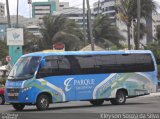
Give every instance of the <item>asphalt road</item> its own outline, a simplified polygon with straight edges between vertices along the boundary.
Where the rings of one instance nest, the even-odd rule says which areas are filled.
[[[49,109],[46,111],[37,111],[35,106],[26,106],[23,112],[14,111],[11,105],[0,105],[0,111],[1,115],[0,118],[5,119],[6,116],[12,116],[16,117],[13,119],[62,119],[60,118],[68,119],[72,119],[70,118],[77,119],[94,119],[92,118],[99,119],[103,118],[107,119],[106,115],[104,118],[101,114],[116,113],[123,113],[121,114],[128,113],[143,113],[147,114],[154,113],[160,113],[160,95],[153,95],[151,96],[147,96],[129,99],[127,101],[125,105],[118,105],[120,106],[111,105],[110,102],[105,101],[104,105],[96,107],[92,106],[89,102],[83,101],[85,102],[72,102],[55,104],[51,104]],[[160,119],[160,115],[156,118],[156,115],[155,118],[156,119]]]

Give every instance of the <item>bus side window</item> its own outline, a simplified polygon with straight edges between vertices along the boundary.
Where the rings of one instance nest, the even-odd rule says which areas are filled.
[[[116,71],[116,65],[115,67],[116,63],[116,59],[115,55],[97,55],[96,58],[96,65],[95,70],[96,68],[96,73],[112,73]]]
[[[80,68],[79,68],[77,73],[84,74],[94,74],[95,72],[95,66],[96,62],[95,64],[95,58],[91,55],[84,55],[82,56],[78,55],[80,56],[75,56],[76,60],[77,60],[79,65],[80,65]]]
[[[80,65],[78,61],[75,56],[69,55],[65,57],[68,59],[68,60],[70,64],[70,69],[71,67],[70,71],[71,69],[71,75],[81,74],[80,69]]]
[[[71,75],[71,69],[69,60],[64,56],[59,56],[58,58],[59,72],[60,74],[58,75]]]
[[[137,71],[139,68],[139,71],[154,71],[155,70],[154,63],[150,54],[137,54],[136,61],[138,68],[137,66]]]
[[[116,54],[117,67],[117,71],[118,73],[131,72],[135,72],[136,67],[135,62],[135,58],[136,58],[135,54],[118,54],[117,56]]]
[[[54,56],[49,56],[45,57],[46,62],[46,66],[42,68],[41,66],[37,74],[37,78],[42,78],[55,75],[59,74],[58,65],[58,58]]]

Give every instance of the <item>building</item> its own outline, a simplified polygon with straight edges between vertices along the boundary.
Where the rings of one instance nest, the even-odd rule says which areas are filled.
[[[73,20],[78,24],[79,24],[80,27],[83,28],[83,9],[79,8],[70,7],[66,8],[62,9],[64,10],[54,12],[53,15],[59,15],[63,14],[65,16],[69,19]],[[85,25],[87,29],[87,16],[86,14],[85,21]],[[93,22],[94,18],[94,14],[93,13],[91,19]]]
[[[127,29],[126,25],[122,22],[121,22],[116,18],[116,14],[115,5],[118,4],[118,2],[117,4],[118,0],[102,0],[99,2],[95,2],[93,5],[93,12],[95,15],[96,16],[99,12],[99,14],[103,14],[108,15],[108,17],[112,20],[112,24],[117,26],[120,32],[124,37],[127,41]],[[125,44],[123,45],[127,45],[127,42],[126,41],[121,43]],[[131,39],[131,44],[133,44],[133,39]]]
[[[40,32],[41,27],[38,25],[30,25],[25,28],[31,33],[36,36],[42,37],[42,34]]]
[[[0,25],[0,40],[4,40],[6,36],[6,31],[8,30],[5,30],[9,27],[8,26],[7,22],[1,22]]]
[[[153,24],[153,37],[156,37],[157,31],[156,29],[158,28],[156,27],[160,25],[160,13],[154,13],[152,16],[153,22],[152,26]]]
[[[4,17],[5,15],[5,7],[4,3],[1,3],[0,1],[0,17]]]
[[[52,0],[53,1],[49,0],[47,1],[49,2],[33,2],[32,5],[32,16],[33,18],[37,18],[41,20],[43,17],[50,14],[50,16],[53,12],[57,10],[56,5],[57,5],[56,1]]]
[[[121,4],[119,0],[100,0],[100,2],[95,2],[93,5],[93,10],[95,15],[99,14],[98,13],[102,14],[106,14],[108,15],[111,20],[112,18],[113,24],[115,24],[117,26],[120,32],[124,37],[126,40],[125,42],[121,42],[125,45],[127,45],[127,42],[126,42],[128,38],[127,33],[127,28],[126,24],[125,24],[118,19],[117,20],[117,16],[115,8],[116,5]],[[146,25],[147,30],[151,32],[148,32],[148,34],[146,34],[140,42],[141,44],[146,45],[147,43],[152,41],[153,37],[152,36],[152,17],[151,19],[147,18],[149,19],[141,19],[141,22]],[[133,48],[134,46],[134,24],[136,24],[136,22],[132,22],[132,25],[130,30],[131,36],[131,41],[130,41]],[[141,47],[143,45],[139,46]]]
[[[38,18],[28,18],[21,16],[18,17],[19,21],[18,27],[21,28],[25,28],[30,32],[34,34],[36,36],[41,36],[40,31],[40,26],[39,28],[40,23]],[[4,18],[0,18],[0,39],[3,40],[5,39],[6,35],[7,27],[8,29],[7,17],[2,17]],[[17,18],[16,15],[13,15],[10,17],[11,21],[11,26],[12,28],[16,28],[17,26],[17,21],[16,23]]]
[[[58,6],[58,10],[56,11],[60,11],[64,9],[69,8],[69,2],[59,2]]]
[[[110,19],[112,19],[115,24],[116,22],[116,11],[115,10],[116,0],[102,0],[99,2],[95,2],[93,5],[93,12],[96,16],[98,13],[103,14],[107,14],[108,15]]]

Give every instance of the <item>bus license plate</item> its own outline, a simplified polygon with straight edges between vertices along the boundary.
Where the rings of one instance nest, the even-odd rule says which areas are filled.
[[[8,93],[8,96],[14,97],[12,96],[18,96],[18,93]]]

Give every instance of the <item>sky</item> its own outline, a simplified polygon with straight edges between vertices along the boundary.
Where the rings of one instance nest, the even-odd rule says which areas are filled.
[[[31,15],[31,6],[30,6],[27,4],[28,0],[19,0],[19,15],[26,16],[26,17],[30,17]],[[79,7],[83,6],[82,5],[82,1],[84,0],[58,0],[61,2],[69,2],[70,4],[70,6]],[[16,10],[17,0],[9,0],[10,12],[11,15],[15,15],[16,14]],[[90,4],[92,8],[93,2],[99,1],[97,0],[90,0]],[[156,5],[160,6],[160,4],[160,0],[153,0],[158,4]],[[49,1],[47,0],[32,0],[32,2],[43,1]],[[1,0],[1,2],[5,3],[6,0]],[[159,10],[158,10],[160,13],[160,8],[159,6]]]

